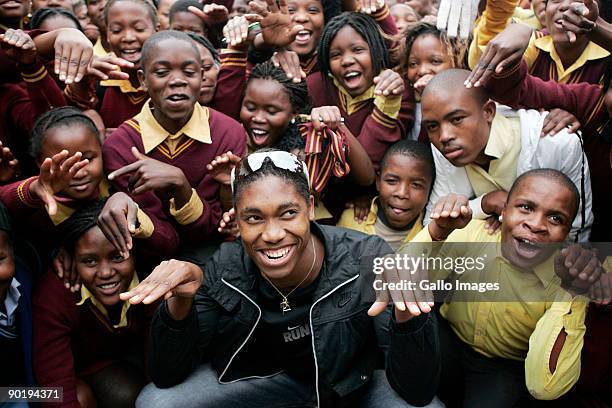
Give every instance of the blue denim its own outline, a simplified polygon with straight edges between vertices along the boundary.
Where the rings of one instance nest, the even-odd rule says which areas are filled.
[[[208,365],[202,365],[195,371],[182,383],[168,389],[159,389],[152,383],[147,385],[141,392],[136,403],[136,408],[165,408],[169,407],[190,408],[203,407],[278,408],[316,407],[316,397],[314,384],[306,384],[296,381],[286,374],[282,373],[266,378],[255,378],[243,380],[227,384],[219,384],[216,372]],[[359,406],[365,408],[411,408],[390,386],[383,370],[378,370],[373,373],[368,389]],[[434,408],[445,407],[436,398],[428,407]]]

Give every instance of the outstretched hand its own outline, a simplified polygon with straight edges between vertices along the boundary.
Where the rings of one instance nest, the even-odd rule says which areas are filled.
[[[456,229],[462,229],[471,221],[472,215],[472,211],[469,205],[469,200],[464,196],[452,193],[439,199],[432,209],[430,217],[431,221],[428,226],[431,238],[435,240],[445,240],[452,231]]]
[[[108,198],[98,218],[97,224],[106,237],[121,254],[125,258],[129,257],[129,251],[133,248],[132,236],[136,231],[137,222],[138,205],[126,194],[122,192],[117,192]]]
[[[241,157],[232,153],[233,152],[229,151],[219,156],[215,157],[211,163],[207,164],[206,168],[208,172],[214,180],[221,184],[229,186],[230,182],[231,174],[231,170],[240,163]]]
[[[57,202],[54,195],[68,187],[78,171],[84,167],[89,163],[88,159],[81,160],[82,155],[80,151],[69,157],[68,150],[63,150],[50,158],[46,158],[40,166],[40,174],[38,178],[31,183],[30,188],[31,192],[46,204],[48,213],[51,217],[57,213]]]
[[[299,32],[304,29],[304,26],[297,24],[294,25],[292,17],[289,13],[286,0],[279,0],[278,6],[275,0],[266,0],[267,8],[255,2],[251,1],[249,5],[254,12],[261,16],[260,23],[262,36],[265,43],[271,46],[280,48],[287,46],[293,42]]]
[[[27,65],[35,62],[37,53],[36,45],[30,36],[20,29],[8,29],[4,34],[0,34],[0,47],[9,58],[21,64]]]

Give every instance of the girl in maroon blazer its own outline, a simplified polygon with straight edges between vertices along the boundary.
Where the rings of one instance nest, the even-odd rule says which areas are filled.
[[[314,107],[328,106],[344,119],[346,125],[368,153],[376,168],[388,146],[404,137],[413,124],[414,114],[414,105],[410,89],[404,86],[404,81],[398,73],[390,69],[391,65],[389,54],[385,41],[374,20],[370,17],[361,13],[347,12],[332,19],[325,27],[318,48],[320,72],[311,75],[307,78],[308,88]],[[331,124],[332,116],[321,115],[320,121]]]
[[[136,73],[141,67],[141,56],[143,44],[158,29],[157,14],[152,2],[145,0],[109,0],[105,8],[104,14],[111,51],[124,62],[124,71],[129,75],[129,79],[110,79],[99,82],[103,92],[100,97],[96,96],[94,79],[91,75],[88,81],[83,81],[79,84],[67,86],[66,95],[76,105],[83,109],[94,109],[98,111],[109,134],[123,122],[139,113],[148,95],[141,87]]]
[[[82,208],[62,224],[63,247],[73,256],[75,268],[83,284],[79,292],[74,293],[65,288],[60,278],[50,271],[40,279],[33,297],[33,365],[38,386],[63,387],[63,401],[61,405],[65,407],[96,406],[132,406],[140,390],[146,382],[144,360],[149,324],[155,306],[132,305],[120,299],[119,294],[139,284],[132,255],[122,255],[105,236],[96,223],[105,202],[97,201]]]

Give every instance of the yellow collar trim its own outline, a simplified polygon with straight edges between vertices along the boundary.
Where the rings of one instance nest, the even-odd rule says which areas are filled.
[[[492,123],[489,139],[485,148],[484,153],[489,156],[499,159],[509,151],[512,149],[515,138],[509,136],[508,134],[512,128],[509,119],[498,113],[495,117]]]
[[[337,89],[338,89],[340,101],[349,116],[362,107],[364,103],[375,97],[374,90],[376,86],[373,85],[360,95],[356,97],[352,97],[345,89],[333,76],[333,82]]]
[[[196,141],[208,144],[212,143],[209,124],[209,111],[207,107],[203,107],[196,101],[192,115],[188,122],[175,134],[171,134],[160,125],[155,118],[151,109],[149,100],[144,105],[141,111],[135,118],[139,124],[145,153],[146,155],[162,143],[168,138],[174,140],[184,135]]]
[[[99,82],[101,86],[110,87],[118,87],[122,93],[128,93],[145,92],[141,85],[137,88],[133,87],[133,86],[129,80],[110,79]]]
[[[552,36],[548,35],[534,39],[534,45],[541,50],[549,53],[551,58],[555,63],[559,76],[559,80],[561,80],[566,76],[583,66],[588,61],[602,59],[608,57],[611,53],[593,42],[589,42],[587,46],[579,57],[571,66],[566,69],[564,68],[560,58],[554,46]]]
[[[93,295],[83,284],[81,287],[81,300],[77,303],[77,307],[78,306],[82,305],[89,299],[94,306],[108,319],[108,313],[105,306],[96,298]],[[112,326],[115,328],[119,328],[126,327],[128,323],[127,320],[127,313],[131,305],[129,301],[124,301],[122,307],[120,320],[118,324]],[[139,284],[139,280],[137,274],[134,272],[132,280],[127,290],[131,290]]]

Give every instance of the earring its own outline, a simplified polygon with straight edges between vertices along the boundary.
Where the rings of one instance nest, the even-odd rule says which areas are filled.
[[[295,121],[295,117],[292,117],[290,121],[291,124],[295,124],[296,122]]]

